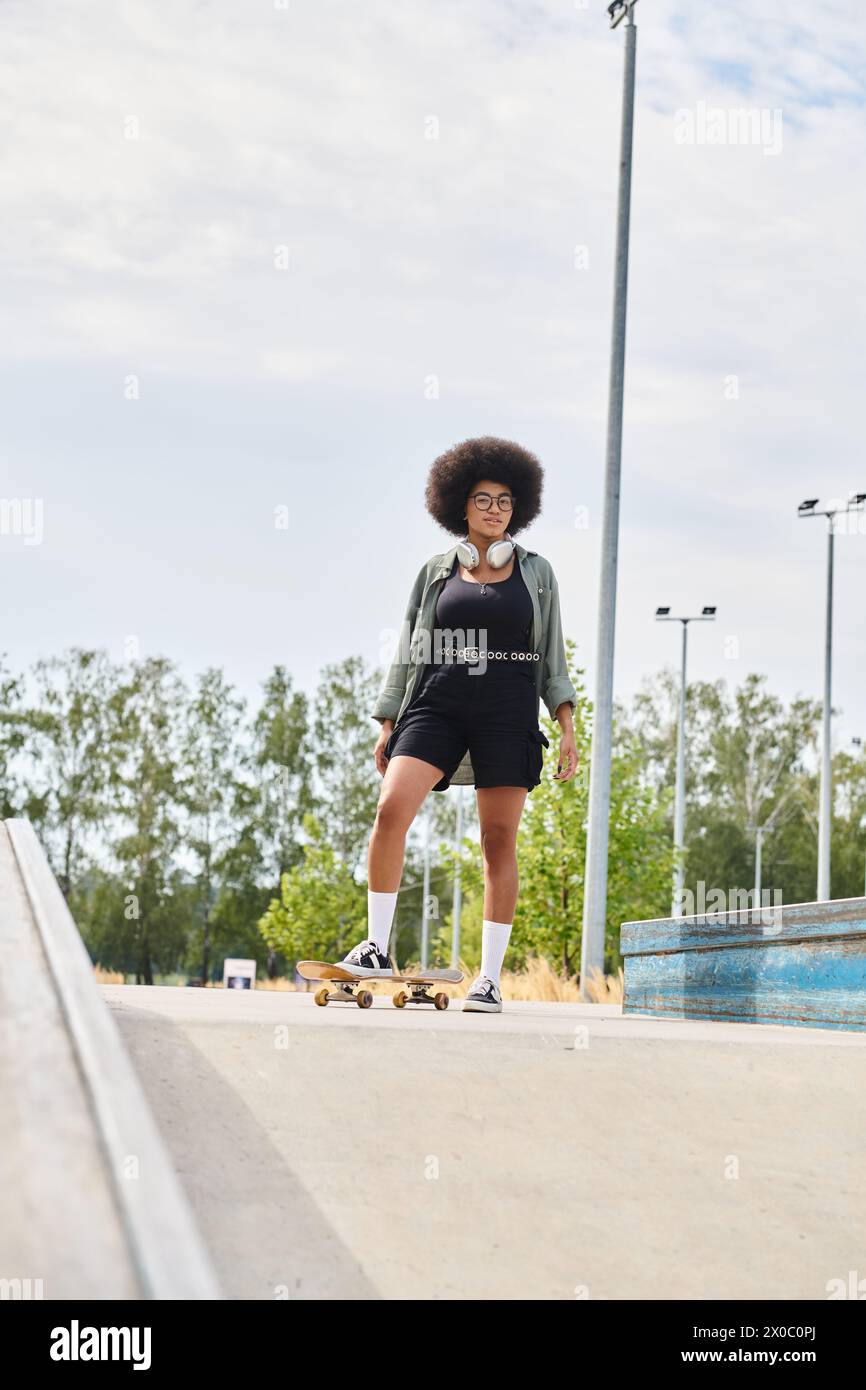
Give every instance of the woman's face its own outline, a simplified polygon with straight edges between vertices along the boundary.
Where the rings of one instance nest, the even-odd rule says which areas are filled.
[[[511,507],[503,506],[511,499],[513,508],[513,496],[507,486],[492,479],[483,479],[473,486],[467,498],[467,518],[470,528],[485,535],[495,538],[505,535],[508,529],[512,513]]]

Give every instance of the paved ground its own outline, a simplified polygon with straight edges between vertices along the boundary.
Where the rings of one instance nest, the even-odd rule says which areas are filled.
[[[826,1298],[828,1279],[866,1276],[866,1208],[861,1195],[866,1139],[866,1035],[813,1029],[625,1018],[616,1007],[506,1002],[502,1016],[398,1010],[382,995],[367,1012],[346,1004],[317,1008],[311,994],[103,986],[229,1297],[458,1298]]]

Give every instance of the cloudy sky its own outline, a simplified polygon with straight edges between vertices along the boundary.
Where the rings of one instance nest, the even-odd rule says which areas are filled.
[[[487,432],[520,441],[546,466],[544,515],[520,538],[549,558],[560,580],[564,625],[593,681],[624,27],[610,32],[602,3],[306,0],[47,3],[4,0],[0,7],[2,178],[2,648],[14,669],[74,643],[173,656],[188,675],[216,663],[250,696],[276,661],[311,691],[322,665],[356,653],[377,664],[421,562],[450,543],[423,509],[423,487],[431,459],[458,440]],[[616,668],[620,698],[678,655],[677,630],[652,622],[657,603],[688,612],[716,603],[720,621],[692,631],[690,675],[734,681],[760,670],[782,697],[821,694],[825,522],[795,516],[802,497],[843,498],[866,485],[863,433],[866,26],[860,4],[715,5],[640,0]],[[866,731],[866,516],[837,541],[835,692],[838,741]]]

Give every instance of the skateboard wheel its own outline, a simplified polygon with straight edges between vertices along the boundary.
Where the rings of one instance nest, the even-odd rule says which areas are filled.
[[[316,1005],[323,1006],[327,1005],[329,991],[327,987],[323,987],[316,991],[314,997]]]
[[[434,997],[434,1003],[437,1010],[444,1010],[448,1008],[450,1000],[450,998],[445,992],[439,992]]]
[[[373,1000],[373,996],[370,991],[364,990],[365,991],[360,991],[356,997],[358,1006],[365,1009],[371,1007]]]
[[[392,1001],[395,1007],[400,1008],[404,1008],[408,997],[406,993],[401,990],[392,996]]]

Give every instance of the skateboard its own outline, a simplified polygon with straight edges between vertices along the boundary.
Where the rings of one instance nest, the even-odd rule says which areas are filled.
[[[437,1010],[446,1010],[451,999],[443,990],[431,995],[426,987],[438,983],[458,983],[464,979],[462,971],[455,969],[435,969],[410,973],[384,972],[380,975],[361,977],[352,974],[339,964],[316,961],[300,961],[297,966],[298,973],[305,979],[327,982],[314,995],[315,1003],[322,1007],[332,1001],[355,1002],[360,1008],[370,1008],[373,1002],[373,994],[366,986],[373,980],[384,980],[407,984],[410,992],[399,990],[391,997],[395,1007],[402,1008],[407,1004],[432,1003]],[[338,986],[333,990],[328,988],[329,983]]]

